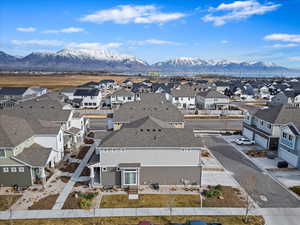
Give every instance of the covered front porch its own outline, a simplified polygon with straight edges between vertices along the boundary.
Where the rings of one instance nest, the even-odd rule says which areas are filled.
[[[109,186],[114,187],[127,188],[131,186],[136,186],[140,185],[140,163],[122,163],[115,167],[107,167],[96,164],[91,166],[89,166],[90,172],[90,183],[92,187],[102,186],[103,187],[107,187]]]

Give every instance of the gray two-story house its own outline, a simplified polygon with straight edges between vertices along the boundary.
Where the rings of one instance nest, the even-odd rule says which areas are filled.
[[[201,163],[200,159],[201,155],[202,144],[201,140],[195,137],[192,130],[188,129],[178,129],[174,128],[169,124],[151,116],[145,117],[127,124],[123,125],[121,129],[114,131],[110,134],[102,139],[89,163],[91,182],[91,186],[97,186],[114,185],[123,187],[145,185],[149,185],[153,183],[158,183],[161,185],[171,185],[200,184],[201,168]]]
[[[264,109],[260,109],[253,113],[248,112],[245,117],[243,124],[243,132],[242,130],[243,135],[251,140],[255,140],[255,143],[261,146],[266,149],[278,150],[278,145],[279,139],[281,132],[281,127],[285,125],[290,122],[297,120],[300,115],[300,111],[299,107],[295,107],[292,105],[278,105],[276,106],[272,106],[268,108]]]

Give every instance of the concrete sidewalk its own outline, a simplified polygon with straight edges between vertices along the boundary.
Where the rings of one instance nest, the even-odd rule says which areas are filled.
[[[9,211],[0,212],[0,219],[31,219],[68,218],[100,217],[109,217],[132,216],[169,216],[192,215],[204,215],[208,216],[221,215],[245,215],[245,208],[170,208],[108,208],[106,209],[98,209],[84,210],[80,209],[68,210],[31,210]],[[263,211],[259,209],[251,210],[251,215],[262,215]]]
[[[91,144],[89,151],[88,151],[78,167],[75,171],[71,178],[63,190],[58,197],[52,209],[57,210],[62,209],[63,206],[65,201],[72,190],[74,186],[74,185],[79,179],[80,175],[94,151],[95,149],[95,144],[93,144],[92,146]]]
[[[34,210],[4,211],[0,212],[0,220],[17,219],[40,219],[63,218],[77,218],[100,217],[111,217],[134,216],[193,216],[245,216],[245,208],[199,208],[195,207],[196,208],[126,208],[117,208],[97,209],[85,210],[81,209],[67,210]],[[263,216],[266,220],[266,225],[281,225],[285,224],[294,225],[298,225],[300,218],[300,208],[258,208],[250,211],[249,215]],[[292,223],[287,223],[289,221]]]

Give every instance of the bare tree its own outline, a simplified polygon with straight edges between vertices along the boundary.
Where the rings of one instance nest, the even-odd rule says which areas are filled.
[[[245,172],[245,177],[248,177],[242,182],[248,189],[249,190],[254,190],[257,182],[257,177],[256,179],[255,175],[247,173],[247,175]],[[250,198],[249,194],[245,194],[247,195],[246,197],[245,214],[244,220],[246,224],[249,220],[249,214],[251,210],[255,207],[253,200]]]

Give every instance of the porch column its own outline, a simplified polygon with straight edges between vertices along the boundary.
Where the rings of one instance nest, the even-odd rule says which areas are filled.
[[[45,169],[43,168],[39,169],[41,170],[40,177],[42,182],[43,188],[46,183],[46,178]]]
[[[95,176],[94,171],[94,167],[89,167],[90,171],[90,179],[91,187],[93,187],[94,183],[94,178]]]

